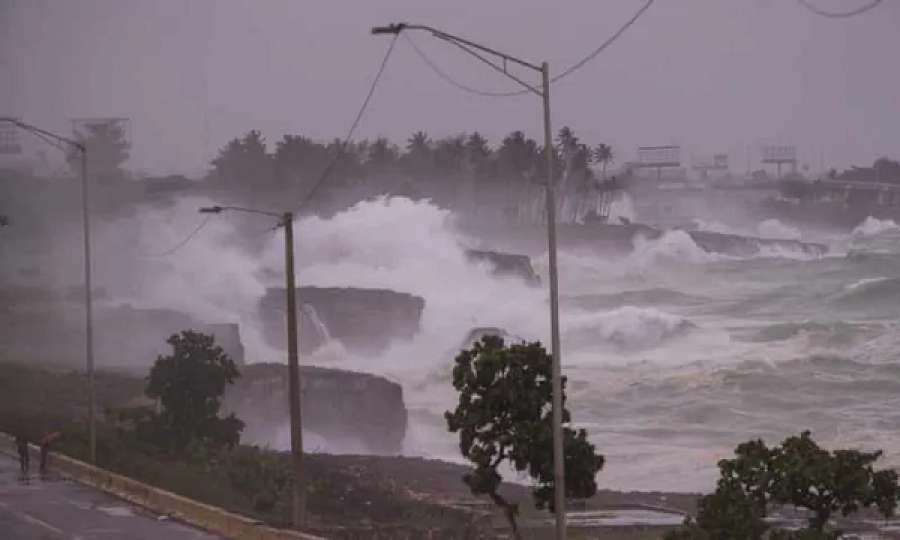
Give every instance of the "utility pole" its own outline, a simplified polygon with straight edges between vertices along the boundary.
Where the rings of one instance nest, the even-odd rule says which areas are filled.
[[[88,413],[90,462],[96,466],[96,408],[93,339],[92,286],[91,271],[90,226],[89,197],[89,185],[87,171],[87,148],[83,143],[42,129],[14,118],[0,117],[0,122],[7,122],[33,134],[55,146],[48,138],[73,148],[81,154],[82,213],[83,237],[84,281],[86,370],[88,379]]]
[[[564,451],[562,421],[561,350],[559,330],[559,308],[557,262],[555,181],[553,175],[553,153],[550,108],[550,83],[548,62],[544,62],[539,66],[429,26],[398,23],[371,29],[372,34],[397,34],[405,30],[422,30],[430,33],[435,37],[453,44],[517,83],[542,99],[545,148],[547,163],[547,183],[545,188],[547,213],[550,289],[550,305],[552,360],[552,432],[553,442],[555,531],[557,540],[566,540]],[[507,67],[510,62],[541,74],[542,84],[541,89],[525,82],[508,71]],[[499,64],[482,55],[486,53],[500,60]]]
[[[299,528],[306,523],[306,494],[304,478],[300,388],[300,376],[298,360],[298,343],[295,275],[294,264],[293,229],[293,213],[285,212],[282,223],[285,234],[285,256],[287,307],[288,360],[289,380],[289,402],[291,433],[291,448],[294,477],[293,487],[292,522],[295,528]]]
[[[303,459],[301,401],[301,392],[302,388],[298,357],[298,333],[294,260],[293,219],[293,212],[278,213],[233,206],[200,207],[199,212],[216,214],[226,211],[234,211],[264,215],[278,219],[278,227],[284,227],[285,249],[286,311],[288,363],[288,404],[291,432],[291,452],[293,476],[291,524],[298,529],[306,525],[306,486]]]
[[[547,165],[546,201],[547,214],[551,316],[552,373],[552,405],[554,484],[556,538],[562,539],[566,538],[565,491],[564,451],[562,432],[562,408],[561,363],[559,319],[559,295],[558,290],[555,183],[553,173],[553,155],[550,102],[549,64],[543,61],[541,68],[542,78],[542,95],[544,119],[545,150]]]

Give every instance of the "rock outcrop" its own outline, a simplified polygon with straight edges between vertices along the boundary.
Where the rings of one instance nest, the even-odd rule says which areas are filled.
[[[407,425],[407,415],[401,386],[384,378],[369,374],[301,365],[301,413],[307,451],[321,451],[329,453],[353,453],[383,455],[395,455],[401,452]],[[228,412],[233,412],[247,424],[242,435],[242,442],[275,447],[287,447],[289,442],[288,387],[288,369],[284,364],[254,364],[241,367],[241,377],[226,392],[222,406]]]
[[[360,353],[379,353],[387,349],[393,340],[409,340],[418,332],[425,301],[419,296],[384,289],[298,287],[297,292],[297,302],[299,310],[300,344],[301,352],[312,352],[328,339],[337,340],[349,351]],[[285,320],[286,301],[284,288],[269,288],[260,302],[259,311],[263,325],[265,338],[273,347],[284,348],[286,339]]]
[[[466,250],[465,254],[470,261],[477,262],[486,262],[491,266],[493,274],[499,276],[511,276],[520,278],[530,285],[536,286],[541,284],[540,278],[535,272],[532,266],[530,258],[526,255],[505,253],[495,251],[473,250]]]

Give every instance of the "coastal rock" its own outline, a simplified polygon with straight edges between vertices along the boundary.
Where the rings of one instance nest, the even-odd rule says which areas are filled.
[[[511,276],[518,277],[525,281],[527,284],[535,286],[540,285],[540,278],[535,272],[532,266],[530,258],[526,255],[506,253],[494,251],[472,250],[470,249],[465,252],[467,258],[473,262],[486,262],[491,266],[493,274],[499,276]]]
[[[297,292],[297,302],[299,310],[300,342],[301,351],[307,353],[312,352],[330,338],[338,341],[350,351],[360,353],[380,353],[387,349],[391,342],[397,339],[409,340],[418,332],[425,301],[420,296],[384,289],[298,287]],[[284,348],[286,334],[284,321],[286,301],[284,288],[268,288],[258,307],[263,324],[265,339],[274,347]]]
[[[324,451],[328,453],[356,453],[380,455],[400,454],[407,427],[407,414],[401,385],[371,374],[301,365],[301,412],[307,451]],[[226,413],[233,412],[247,424],[242,435],[242,442],[276,447],[289,445],[288,382],[288,368],[282,364],[253,364],[241,367],[241,377],[226,392],[223,403]]]

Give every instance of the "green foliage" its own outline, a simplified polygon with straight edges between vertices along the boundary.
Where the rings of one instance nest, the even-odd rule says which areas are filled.
[[[552,512],[554,483],[552,441],[552,408],[551,358],[539,343],[506,345],[498,336],[485,336],[470,349],[461,351],[456,358],[453,373],[453,386],[459,393],[459,403],[454,411],[444,413],[450,431],[459,433],[461,454],[474,464],[474,470],[463,477],[473,494],[486,494],[504,510],[515,532],[517,506],[505,500],[498,492],[502,479],[497,469],[505,461],[518,471],[526,471],[536,482],[533,493],[538,508],[549,507]],[[564,456],[566,468],[565,484],[567,497],[587,498],[596,492],[595,474],[603,467],[604,457],[595,452],[584,430],[574,430],[564,425]],[[570,423],[569,411],[563,409],[563,423]]]
[[[771,531],[769,538],[785,540],[840,538],[840,532],[827,530],[828,521],[836,513],[847,516],[861,509],[873,507],[886,517],[894,516],[899,494],[897,473],[892,470],[875,470],[872,465],[881,455],[880,451],[837,450],[830,452],[818,446],[812,439],[809,431],[790,437],[779,446],[769,448],[760,440],[750,441],[737,446],[736,458],[719,461],[720,476],[715,493],[701,498],[696,526],[708,533],[712,539],[748,538],[761,539],[767,528],[763,520],[772,505],[801,507],[811,511],[808,528],[798,531]]]
[[[233,446],[238,444],[244,424],[232,414],[225,418],[219,418],[220,400],[228,384],[232,384],[239,375],[235,362],[216,344],[212,336],[188,330],[170,337],[167,341],[174,349],[171,355],[158,357],[149,375],[145,392],[148,397],[160,400],[162,412],[153,418],[153,423],[143,428],[154,440],[161,444],[168,443],[170,449],[182,453],[193,440],[209,447]]]

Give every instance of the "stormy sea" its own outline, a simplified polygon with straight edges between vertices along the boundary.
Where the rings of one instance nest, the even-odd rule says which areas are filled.
[[[634,237],[632,252],[623,256],[562,248],[559,261],[563,366],[572,416],[608,459],[598,479],[604,489],[706,491],[714,487],[717,460],[728,455],[739,442],[758,437],[773,443],[807,428],[825,445],[885,450],[884,465],[900,466],[900,338],[896,322],[900,313],[900,226],[871,218],[845,234],[818,235],[769,220],[745,231],[730,229],[726,232],[816,241],[829,246],[825,256],[780,250],[743,258],[703,251],[684,230],[671,231],[652,241]],[[395,198],[364,202],[329,219],[310,219],[301,224],[300,252],[308,254],[299,271],[300,282],[324,286],[385,287],[420,295],[426,302],[420,333],[412,341],[396,344],[378,357],[354,357],[335,344],[321,347],[307,362],[379,373],[402,383],[410,418],[404,453],[460,461],[455,439],[445,428],[442,412],[454,406],[454,393],[448,381],[453,358],[472,328],[502,328],[511,339],[549,341],[547,287],[532,287],[513,277],[497,277],[465,257],[464,250],[480,240],[460,231],[458,216],[427,203]],[[546,284],[547,253],[532,260]],[[698,222],[695,226],[721,232],[726,225]]]

